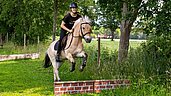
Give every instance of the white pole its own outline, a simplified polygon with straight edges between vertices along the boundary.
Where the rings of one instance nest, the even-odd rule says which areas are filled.
[[[40,52],[39,47],[40,40],[39,39],[39,35],[37,38],[37,44],[38,54]]]
[[[26,34],[24,34],[24,50],[26,47]]]

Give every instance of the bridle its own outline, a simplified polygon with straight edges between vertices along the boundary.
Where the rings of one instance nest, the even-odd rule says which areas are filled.
[[[86,38],[84,36],[88,34],[91,34],[91,32],[88,32],[84,34],[82,29],[82,25],[85,24],[89,24],[90,26],[90,23],[86,22],[82,23],[80,25],[80,31],[82,36],[74,36],[72,32],[72,37],[76,38],[81,37],[84,39]]]
[[[81,35],[83,36],[74,36],[73,32],[71,33],[72,37],[69,45],[66,49],[65,47],[65,50],[69,48],[70,47],[73,40],[73,38],[77,38],[82,37],[84,39],[85,39],[85,35],[90,34],[92,33],[90,32],[88,32],[84,34],[82,29],[82,25],[85,24],[89,24],[90,26],[90,23],[86,22],[82,23],[81,23],[80,27]]]
[[[90,26],[90,23],[86,22],[85,23],[81,23],[80,27],[81,31],[82,38],[86,39],[85,38],[84,36],[88,34],[91,34],[91,32],[86,32],[88,33],[83,34],[82,27],[83,24],[89,24]]]

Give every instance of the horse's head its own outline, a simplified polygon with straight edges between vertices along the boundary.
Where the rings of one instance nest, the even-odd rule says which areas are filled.
[[[87,42],[85,43],[90,43],[92,39],[91,35],[92,31],[90,23],[91,23],[91,20],[86,16],[83,17],[76,21],[76,22],[80,22],[78,24],[80,29],[79,32],[79,36],[80,36]]]
[[[80,33],[80,37],[81,35],[83,39],[84,37],[84,40],[87,42],[85,43],[90,43],[92,39],[91,35],[92,31],[91,28],[90,23],[86,22],[82,22],[84,23],[81,23],[80,28],[81,32]]]

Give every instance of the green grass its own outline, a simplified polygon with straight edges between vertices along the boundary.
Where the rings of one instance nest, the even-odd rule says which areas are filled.
[[[53,95],[53,74],[51,70],[48,73],[48,70],[43,68],[42,67],[42,61],[38,59],[36,60],[22,60],[8,61],[0,62],[0,95],[3,96],[12,96],[16,95],[17,96],[22,95],[26,96],[35,95]]]
[[[45,51],[50,43],[42,44],[44,43],[41,43],[38,48],[37,45],[27,46],[26,50],[25,48],[24,50],[22,46],[15,46],[11,43],[7,44],[5,44],[4,49],[0,49],[0,53],[3,54],[13,54],[38,52],[38,50],[41,54],[41,55],[40,59],[32,60],[29,59],[23,60],[6,61],[0,62],[0,96],[53,96],[53,76],[52,67],[46,69],[42,68],[42,65]],[[85,44],[85,47],[86,51],[89,55],[88,61],[84,71],[83,72],[79,72],[78,70],[81,63],[81,59],[76,59],[77,63],[75,72],[69,72],[70,64],[68,61],[64,62],[64,63],[60,69],[60,78],[65,81],[74,80],[82,80],[105,79],[117,79],[121,78],[121,79],[133,77],[135,72],[134,71],[136,68],[137,74],[142,71],[142,73],[144,69],[140,70],[137,70],[142,67],[144,67],[143,66],[127,64],[128,63],[124,64],[121,65],[117,64],[117,51],[119,42],[117,41],[106,41],[102,40],[101,43],[101,65],[102,66],[98,67],[97,60],[97,41],[95,40],[89,44]],[[115,91],[103,91],[102,93],[98,94],[83,94],[86,96],[88,95],[93,96],[106,96],[104,95],[113,96],[124,96],[122,95],[131,96],[138,96],[144,92],[146,92],[153,95],[147,95],[149,96],[154,96],[156,95],[152,94],[156,89],[159,95],[159,92],[166,92],[168,91],[164,88],[160,86],[154,85],[150,83],[150,87],[149,85],[148,87],[149,83],[143,83],[143,87],[139,84],[145,81],[141,80],[140,79],[140,83],[139,83],[132,82],[136,84],[133,84],[130,88],[122,89],[118,89]],[[135,42],[131,41],[130,44],[131,48],[137,48],[140,44],[140,42]],[[135,57],[131,57],[132,63],[138,64],[140,64],[136,62]],[[134,52],[136,57],[141,56],[137,54],[139,53]],[[83,95],[77,94],[75,95],[77,96],[81,96]],[[136,93],[138,95],[132,95]],[[138,79],[138,77],[134,78]],[[149,89],[149,93],[147,92]]]

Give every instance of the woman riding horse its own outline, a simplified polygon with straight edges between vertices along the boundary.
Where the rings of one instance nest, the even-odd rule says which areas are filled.
[[[80,18],[77,20],[76,20],[72,29],[73,29],[73,32],[69,33],[67,36],[66,46],[63,48],[62,49],[60,53],[60,57],[61,61],[67,59],[71,62],[72,66],[71,67],[70,72],[73,72],[75,70],[75,66],[76,62],[75,62],[74,58],[79,57],[83,58],[82,59],[82,63],[80,67],[80,71],[84,71],[83,70],[86,65],[88,55],[87,54],[84,50],[83,45],[82,39],[83,39],[87,42],[85,43],[90,43],[92,39],[91,35],[92,29],[91,31],[90,21],[87,16]],[[57,52],[54,47],[58,41],[53,41],[55,42],[52,42],[47,50],[45,57],[45,62],[44,66],[45,68],[49,67],[50,62],[51,63],[53,67],[54,73],[54,79],[56,82],[56,80],[60,81],[60,77],[59,76],[58,71],[60,67],[62,62],[56,61]]]
[[[60,53],[62,49],[61,43],[63,38],[65,37],[67,32],[73,32],[73,29],[72,28],[76,20],[80,18],[82,16],[78,14],[77,9],[78,8],[77,3],[73,2],[74,3],[71,3],[69,7],[70,7],[70,11],[67,15],[66,14],[62,20],[61,26],[61,30],[60,35],[59,44],[57,50],[57,56],[56,60],[59,61],[60,61]]]

